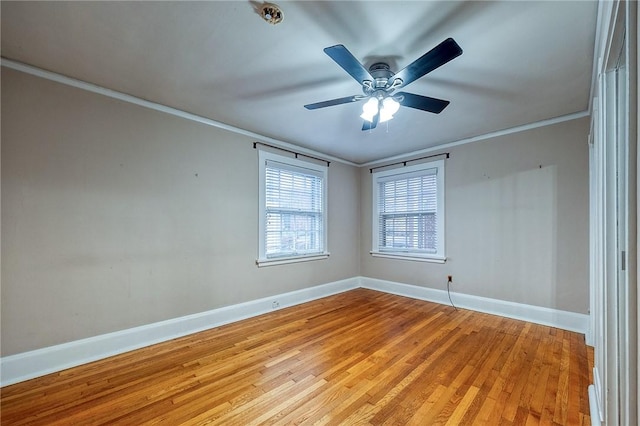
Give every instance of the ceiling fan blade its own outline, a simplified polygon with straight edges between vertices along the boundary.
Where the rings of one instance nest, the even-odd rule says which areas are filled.
[[[462,49],[452,38],[448,38],[425,54],[394,75],[393,80],[398,78],[403,81],[402,88],[419,78],[450,61],[463,53]]]
[[[305,109],[312,110],[331,106],[354,102],[362,100],[355,96],[349,96],[347,97],[339,98],[311,104],[304,105]]]
[[[417,109],[438,114],[448,106],[450,102],[446,100],[438,99],[410,93],[402,92],[398,92],[397,96],[403,96],[403,99],[399,103],[403,106]]]
[[[360,84],[366,80],[373,81],[373,78],[367,70],[349,51],[344,45],[335,45],[324,49],[324,52],[330,57]]]
[[[375,129],[377,125],[379,120],[379,114],[378,112],[375,116],[374,114],[373,120],[370,122],[366,120],[364,120],[362,129],[363,131]]]

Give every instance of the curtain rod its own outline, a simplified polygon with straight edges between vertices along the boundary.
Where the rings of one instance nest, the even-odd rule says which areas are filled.
[[[447,160],[450,156],[450,152],[446,152],[444,153],[436,154],[417,158],[388,164],[381,166],[374,167],[370,168],[370,173],[373,173],[373,170],[401,164],[404,166],[406,166],[408,162],[418,161],[419,160],[437,157],[444,156],[446,155]]]
[[[283,148],[273,145],[268,144],[261,142],[253,142],[253,148],[256,149],[258,144],[259,145],[260,145],[287,152],[295,155],[295,158],[298,158],[299,155],[319,161],[324,162],[327,164],[328,168],[331,162],[327,160],[302,153],[300,153]]]

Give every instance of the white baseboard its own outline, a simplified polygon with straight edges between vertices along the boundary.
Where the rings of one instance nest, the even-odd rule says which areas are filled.
[[[603,397],[602,393],[603,389],[598,367],[596,365],[592,370],[593,384],[588,387],[589,395],[589,406],[592,425],[600,425],[604,420],[604,409],[603,411],[604,404],[602,399]]]
[[[123,353],[201,331],[263,314],[268,312],[303,303],[346,291],[359,287],[359,278],[356,277],[339,281],[208,311],[110,333],[0,358],[0,386],[5,386]],[[276,300],[280,306],[274,309],[272,304]]]
[[[596,394],[595,386],[593,384],[588,386],[589,406],[590,417],[592,426],[601,426],[602,423],[600,414],[600,410]]]
[[[585,334],[589,331],[589,316],[587,315],[536,306],[452,292],[451,296],[454,303],[457,307],[545,325]],[[361,287],[428,301],[450,305],[447,291],[364,277],[360,277],[360,283]]]
[[[343,280],[191,315],[88,338],[0,358],[0,386],[5,386],[27,380],[151,345],[263,314],[274,310],[272,303],[278,301],[280,309],[296,305],[361,287],[443,304],[449,304],[446,291],[363,277],[354,277]],[[452,293],[455,305],[463,308],[527,321],[583,333],[588,329],[588,316],[569,312],[457,293]]]

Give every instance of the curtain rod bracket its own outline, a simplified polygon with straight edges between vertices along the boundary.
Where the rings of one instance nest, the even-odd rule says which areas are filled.
[[[327,167],[329,167],[331,162],[327,160],[302,153],[300,153],[283,148],[273,145],[267,144],[262,142],[254,141],[253,144],[253,148],[256,149],[258,144],[259,145],[260,145],[287,152],[294,155],[297,160],[298,156],[303,156],[309,158],[326,163]]]
[[[397,165],[401,164],[404,166],[406,166],[408,162],[416,161],[424,159],[433,158],[435,157],[446,156],[446,159],[450,158],[450,154],[449,152],[445,152],[445,153],[436,154],[417,158],[388,164],[381,166],[374,167],[369,169],[370,171],[370,175],[375,170],[381,168]]]

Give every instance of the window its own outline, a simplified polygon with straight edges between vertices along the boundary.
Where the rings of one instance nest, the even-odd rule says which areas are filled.
[[[373,242],[372,255],[379,256],[438,262],[445,262],[444,241],[444,160],[373,173]]]
[[[326,196],[328,167],[259,150],[260,170],[260,189],[259,248],[258,265],[280,264],[296,261],[313,260],[328,257],[326,238]]]

